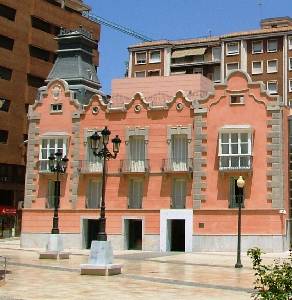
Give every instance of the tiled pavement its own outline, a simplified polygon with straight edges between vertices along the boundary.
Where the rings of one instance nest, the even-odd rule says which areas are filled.
[[[250,299],[252,289],[253,275],[249,258],[244,255],[242,260],[244,268],[235,270],[234,265],[236,257],[235,253],[171,253],[167,254],[148,252],[124,251],[115,253],[115,262],[123,264],[122,274],[110,277],[80,276],[79,264],[87,262],[88,251],[74,251],[69,260],[38,260],[37,249],[26,250],[20,249],[18,240],[0,241],[0,255],[7,256],[9,274],[7,274],[5,284],[0,287],[0,300],[59,299],[79,300],[84,299],[129,300],[133,299],[168,300],[174,299],[179,300],[197,299],[201,300],[220,299]],[[267,256],[266,261],[271,260],[273,256]]]

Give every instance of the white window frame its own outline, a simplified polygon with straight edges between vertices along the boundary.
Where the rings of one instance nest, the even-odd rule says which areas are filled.
[[[227,75],[231,72],[237,70],[239,70],[239,62],[229,62],[231,63],[226,63],[226,75]],[[237,64],[237,69],[228,70],[228,66],[230,65],[234,65],[232,64]]]
[[[292,79],[289,79],[288,83],[289,91],[290,92],[292,92]]]
[[[212,62],[220,62],[221,60],[221,49],[222,51],[221,47],[213,47],[212,50]],[[214,52],[216,48],[217,51],[220,52],[220,55],[218,59],[215,59]],[[218,50],[219,48],[219,51]]]
[[[40,171],[49,171],[49,157],[52,152],[54,154],[60,149],[62,149],[62,154],[63,158],[66,154],[67,156],[67,149],[68,137],[66,136],[61,135],[59,136],[55,135],[57,136],[42,136],[40,140],[39,151]],[[49,147],[50,145],[50,140],[54,140],[55,142],[53,151],[50,150],[53,149]],[[41,150],[46,149],[47,158],[43,158],[43,151]],[[58,140],[62,140],[62,148],[59,148],[58,145]],[[47,147],[44,147],[43,149],[43,140],[47,140]]]
[[[62,113],[63,111],[63,104],[61,103],[52,103],[51,106],[50,112],[51,114],[58,113]],[[55,106],[59,106],[60,104],[61,108],[61,109],[54,110],[53,107]]]
[[[278,60],[276,59],[272,59],[274,60],[267,60],[267,73],[277,73],[278,71]],[[269,62],[276,62],[276,70],[273,70],[269,69]]]
[[[229,42],[227,43],[226,44],[226,54],[227,56],[238,55],[239,53],[239,42]],[[230,51],[229,47],[232,45],[237,45],[237,49],[235,50]]]
[[[271,40],[267,40],[267,52],[277,52],[278,50],[278,40],[276,39],[269,39]],[[269,44],[273,42],[276,42],[276,49],[274,49],[270,50],[269,48]]]
[[[229,103],[231,104],[229,105],[243,105],[245,102],[245,98],[244,94],[231,94],[229,99],[230,99]],[[231,101],[232,97],[231,99],[232,96],[238,97],[242,97],[240,98],[240,102],[238,103],[232,103]]]
[[[262,74],[263,72],[263,61],[252,61],[252,74],[256,75],[257,74]],[[260,70],[258,71],[255,70],[254,65],[256,63],[260,63],[261,65]]]
[[[158,70],[159,74],[154,76],[153,77],[160,76],[161,76],[161,70],[159,69],[155,69],[153,70],[148,70],[147,73],[147,77],[152,77],[152,76],[149,75],[150,72],[157,72]]]
[[[263,41],[261,40],[259,41],[252,41],[252,54],[256,54],[263,53]],[[259,51],[255,51],[254,46],[254,44],[261,44],[261,50]]]
[[[134,72],[135,78],[142,78],[146,77],[146,71],[145,70],[143,71],[136,71]],[[144,76],[137,76],[137,73],[144,73]]]
[[[292,36],[288,36],[288,49],[291,50],[292,50]]]
[[[274,80],[272,81],[268,81],[267,84],[267,90],[269,93],[269,94],[273,95],[277,95],[278,93],[278,82]],[[270,84],[276,84],[277,89],[276,92],[270,92],[269,85]]]
[[[223,170],[242,169],[243,167],[242,166],[238,166],[238,168],[234,167],[231,166],[231,161],[232,157],[249,157],[250,161],[250,167],[251,165],[251,161],[253,144],[252,135],[252,130],[250,126],[246,125],[242,126],[242,128],[241,129],[239,124],[238,128],[235,124],[234,128],[230,128],[222,130],[222,128],[219,132],[219,136],[218,143],[219,143],[218,150],[219,148],[218,154],[219,158],[223,157],[227,157],[230,158],[229,167],[225,167],[221,169]],[[248,148],[247,153],[241,153],[241,134],[246,134],[248,135],[247,144]],[[234,133],[238,134],[238,139],[237,143],[232,142],[231,139],[231,135]],[[227,134],[229,135],[228,139],[228,143],[222,143],[222,134]],[[235,144],[239,145],[238,146],[238,153],[233,154],[232,151],[232,145],[234,145]],[[228,154],[223,154],[222,147],[223,144],[228,145]]]
[[[146,64],[147,62],[147,52],[145,51],[138,51],[140,52],[135,52],[135,64],[137,65]],[[142,54],[144,53],[145,55],[145,61],[143,62],[138,62],[137,55]]]
[[[291,72],[292,68],[292,57],[290,57],[288,58],[289,62],[289,69]]]
[[[161,50],[151,50],[153,51],[149,51],[149,63],[160,63],[161,61]],[[154,60],[154,62],[152,58],[151,60],[151,55],[156,52],[159,52],[159,60]]]

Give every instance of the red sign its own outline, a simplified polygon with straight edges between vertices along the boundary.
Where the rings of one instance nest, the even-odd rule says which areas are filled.
[[[2,207],[4,206],[0,207],[0,215],[16,215],[16,209],[12,207]]]

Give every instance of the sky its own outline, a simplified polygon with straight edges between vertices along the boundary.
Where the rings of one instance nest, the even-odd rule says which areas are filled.
[[[255,29],[259,28],[260,19],[273,17],[288,16],[292,17],[292,0],[148,0],[144,1],[138,0],[84,0],[85,3],[91,6],[93,14],[101,17],[145,35],[155,40],[165,39],[174,40],[189,38],[193,38],[211,35],[220,35],[226,33]],[[124,77],[125,69],[125,63],[129,60],[127,47],[142,42],[130,36],[105,26],[101,24],[101,33],[99,45],[100,61],[98,72],[98,76],[102,86],[102,91],[110,95],[111,91],[111,79]]]

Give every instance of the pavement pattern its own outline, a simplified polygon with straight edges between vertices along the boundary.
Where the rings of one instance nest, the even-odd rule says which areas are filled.
[[[81,300],[99,299],[114,300],[138,300],[143,299],[160,300],[187,300],[234,299],[239,300],[250,299],[253,289],[254,273],[251,266],[251,261],[246,255],[242,254],[242,262],[244,266],[242,269],[235,269],[236,253],[184,253],[176,252],[166,253],[131,251],[123,251],[115,252],[115,262],[123,265],[122,274],[108,277],[104,277],[85,275],[80,276],[80,263],[87,263],[89,250],[71,250],[70,260],[38,260],[38,252],[42,249],[21,249],[17,238],[8,240],[0,240],[0,255],[8,257],[8,272],[4,284],[0,286],[0,300],[60,299]],[[289,256],[287,253],[265,255],[264,260],[271,263],[274,258]]]

